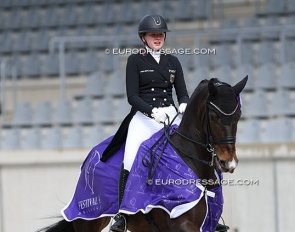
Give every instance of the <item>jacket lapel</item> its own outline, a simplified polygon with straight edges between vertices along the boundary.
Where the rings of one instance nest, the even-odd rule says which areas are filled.
[[[145,62],[155,70],[157,71],[168,80],[169,80],[169,73],[165,72],[165,67],[168,61],[168,56],[163,54],[161,54],[159,65],[157,62],[152,56],[151,54],[147,53],[148,54],[144,54],[141,56]]]

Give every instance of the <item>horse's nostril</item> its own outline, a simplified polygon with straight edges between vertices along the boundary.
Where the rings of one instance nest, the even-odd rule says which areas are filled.
[[[227,165],[227,162],[223,160],[220,160],[220,164],[224,169]]]

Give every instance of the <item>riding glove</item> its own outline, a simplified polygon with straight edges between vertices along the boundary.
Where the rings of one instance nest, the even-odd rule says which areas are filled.
[[[181,103],[179,106],[179,110],[178,108],[179,112],[179,113],[183,114],[185,111],[187,104],[188,103]]]
[[[153,108],[152,110],[152,114],[151,115],[155,120],[156,121],[159,123],[163,123],[167,118],[167,116],[165,112],[164,111],[157,108]]]

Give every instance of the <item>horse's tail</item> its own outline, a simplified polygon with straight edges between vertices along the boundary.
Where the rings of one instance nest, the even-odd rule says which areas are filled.
[[[54,224],[47,227],[41,229],[35,232],[75,232],[73,225],[73,223],[71,222],[67,222],[66,220],[62,220]]]

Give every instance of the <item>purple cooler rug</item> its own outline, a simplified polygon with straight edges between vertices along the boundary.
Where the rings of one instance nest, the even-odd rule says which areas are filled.
[[[156,143],[163,133],[162,129],[149,139],[143,142],[140,147],[127,181],[124,197],[120,208],[120,212],[130,214],[134,214],[140,211],[143,213],[148,213],[154,208],[160,208],[164,210],[169,214],[171,218],[175,218],[188,211],[196,205],[204,195],[207,203],[207,214],[202,226],[201,231],[208,232],[214,231],[222,213],[223,205],[222,185],[216,188],[208,191],[200,184],[200,179],[187,165],[178,155],[166,140],[165,137],[156,150],[158,151],[154,154],[154,164],[158,159],[161,152],[162,154],[157,166],[154,171],[150,186],[146,184],[150,167],[143,165],[150,161],[150,147]],[[81,168],[81,174],[73,197],[71,201],[62,211],[62,215],[67,221],[71,221],[80,218],[87,220],[95,219],[106,216],[114,216],[118,211],[118,183],[120,166],[123,159],[124,144],[117,154],[112,157],[106,162],[100,162],[101,155],[113,137],[110,137],[92,149],[88,155]],[[221,173],[216,173],[218,180],[222,179]],[[177,127],[172,125],[171,130]]]

